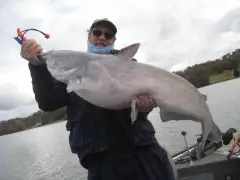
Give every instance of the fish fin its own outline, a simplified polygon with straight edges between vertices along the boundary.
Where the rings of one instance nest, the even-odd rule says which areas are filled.
[[[77,78],[73,79],[68,80],[67,88],[66,88],[68,93],[73,92],[71,91],[76,91],[81,87],[80,83],[81,85],[81,79]]]
[[[81,70],[79,70],[76,68],[72,69],[71,69],[64,72],[60,71],[61,72],[52,73],[53,76],[58,80],[64,82],[68,82],[69,80],[78,78],[81,79]]]
[[[136,108],[136,103],[137,99],[135,97],[131,102],[131,117],[132,123],[137,119],[138,111],[137,106]]]
[[[203,94],[202,95],[204,98],[206,102],[207,99],[207,95]]]
[[[186,115],[180,114],[176,112],[170,112],[162,110],[160,110],[160,116],[163,122],[169,121],[172,120],[193,120],[193,117],[188,116]]]
[[[128,46],[121,49],[116,55],[117,56],[124,56],[132,59],[134,57],[138,50],[140,46],[140,43],[136,43],[132,44]]]

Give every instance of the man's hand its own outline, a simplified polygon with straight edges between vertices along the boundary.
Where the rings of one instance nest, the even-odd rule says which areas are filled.
[[[40,44],[38,44],[35,40],[31,39],[27,39],[29,40],[24,41],[21,47],[21,51],[20,53],[21,57],[30,62],[31,64],[36,65],[40,64],[40,62],[38,58],[37,59],[37,54],[38,54],[42,53],[43,49],[42,49]]]
[[[149,98],[149,96],[145,95],[140,95],[136,97],[137,99],[136,103],[136,107],[138,108],[140,112],[148,112],[152,111],[153,108],[157,107],[157,105],[153,99]]]

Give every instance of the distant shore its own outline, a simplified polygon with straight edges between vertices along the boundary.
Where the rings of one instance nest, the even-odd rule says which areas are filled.
[[[231,53],[232,54],[229,53],[216,60],[208,61],[204,63],[196,64],[192,66],[187,67],[185,70],[173,72],[174,73],[184,78],[194,85],[196,88],[200,88],[206,86],[222,82],[240,77],[240,49],[236,49],[236,50]]]
[[[0,124],[0,136],[1,136],[18,132],[31,129],[48,125],[64,121],[66,120],[66,107],[64,107],[62,108],[52,112],[45,112],[39,111],[35,113],[30,116],[23,118],[17,118],[4,121],[1,121]]]
[[[24,130],[27,130],[33,129],[46,126],[51,125],[65,121],[67,120],[65,119],[60,119],[62,120],[58,120],[47,124],[41,125],[37,125],[36,127],[36,125],[27,129]]]

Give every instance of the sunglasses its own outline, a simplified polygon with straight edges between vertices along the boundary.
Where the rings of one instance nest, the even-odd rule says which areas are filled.
[[[113,38],[115,36],[113,34],[105,32],[106,33],[104,33],[100,30],[94,29],[96,30],[92,30],[94,31],[92,32],[94,36],[99,37],[103,34],[104,34],[104,35],[107,40],[109,40]]]

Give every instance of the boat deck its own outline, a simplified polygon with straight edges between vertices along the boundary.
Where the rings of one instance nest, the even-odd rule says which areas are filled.
[[[240,180],[240,158],[234,156],[230,159],[229,160],[226,158],[226,154],[220,151],[217,151],[199,160],[199,162],[195,161],[194,160],[194,164],[190,166],[189,163],[176,165],[178,172],[179,179],[177,180]]]
[[[208,163],[221,161],[226,160],[226,157],[227,155],[220,151],[216,151],[216,152],[202,158],[198,161],[191,161],[193,162],[193,166],[196,165],[208,164]],[[177,164],[176,167],[178,168],[189,167],[190,164],[188,163],[190,162],[183,164]]]

